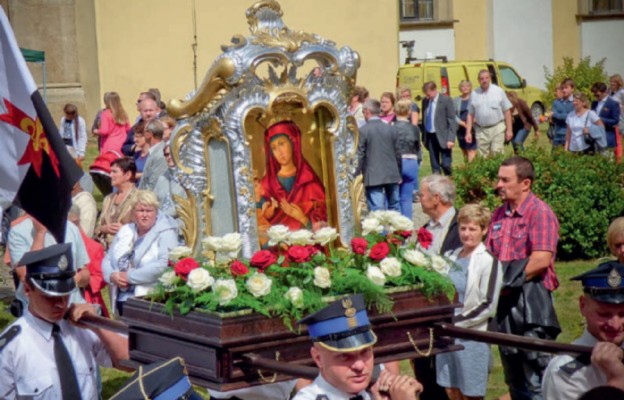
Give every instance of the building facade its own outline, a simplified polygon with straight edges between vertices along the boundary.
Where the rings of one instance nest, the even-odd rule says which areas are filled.
[[[550,70],[562,63],[563,57],[571,57],[577,60],[581,57],[590,56],[594,62],[606,57],[606,69],[609,74],[624,73],[624,53],[619,45],[618,38],[624,37],[624,6],[622,0],[398,0],[400,16],[400,42],[414,41],[413,57],[420,58],[446,56],[449,60],[494,59],[508,62],[515,66],[531,85],[544,87],[544,66]],[[407,55],[407,48],[400,46],[400,62],[403,63]]]
[[[103,94],[108,91],[117,91],[132,119],[137,114],[135,102],[139,92],[155,87],[160,89],[163,99],[183,98],[200,84],[213,61],[222,51],[220,46],[230,44],[230,39],[237,34],[247,35],[250,30],[244,13],[256,0],[131,0],[0,0],[0,4],[8,15],[20,46],[45,51],[47,59],[48,103],[55,120],[59,120],[66,101],[75,103],[89,124],[102,104]],[[391,1],[379,8],[379,0],[278,0],[284,13],[283,20],[290,29],[314,33],[337,43],[338,47],[349,46],[360,54],[361,62],[357,82],[368,87],[373,97],[393,88],[398,67],[398,50],[396,44],[398,33],[398,3]],[[42,83],[40,68],[33,65],[31,69],[37,83]]]

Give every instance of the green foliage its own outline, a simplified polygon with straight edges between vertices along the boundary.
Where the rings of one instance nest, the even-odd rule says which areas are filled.
[[[560,224],[558,251],[557,256],[561,260],[596,258],[603,256],[607,253],[605,236],[609,223],[615,218],[624,214],[624,164],[617,164],[613,161],[599,156],[579,156],[568,152],[558,151],[553,154],[548,150],[533,148],[523,154],[533,162],[536,172],[536,180],[533,186],[534,193],[548,204],[556,214]],[[473,162],[455,170],[454,176],[458,189],[459,205],[470,203],[483,203],[491,209],[501,204],[494,189],[498,167],[502,161],[502,157],[491,159],[477,159]]]
[[[593,65],[591,65],[591,58],[588,56],[581,59],[577,65],[574,65],[574,60],[569,57],[564,57],[562,65],[556,68],[552,74],[545,66],[544,68],[546,87],[543,97],[544,104],[551,105],[554,99],[555,93],[555,87],[567,78],[571,78],[575,83],[575,91],[580,91],[586,94],[590,100],[593,98],[590,88],[595,82],[608,82],[608,78],[604,66],[606,61],[605,57]]]

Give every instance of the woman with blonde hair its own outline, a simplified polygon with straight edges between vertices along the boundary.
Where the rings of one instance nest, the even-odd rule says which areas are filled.
[[[607,243],[609,248],[611,252],[618,260],[618,262],[624,264],[624,217],[619,217],[614,220],[609,226],[607,232]]]
[[[483,243],[491,218],[491,213],[487,207],[479,204],[468,204],[460,210],[457,219],[462,246],[445,254],[449,261],[448,276],[454,284],[459,301],[464,306],[456,309],[453,323],[457,326],[474,330],[487,331],[489,320],[495,316],[503,278],[502,266],[499,260],[488,251]],[[486,393],[490,360],[490,348],[488,344],[457,338],[456,343],[464,346],[464,350],[436,355],[437,384],[445,388],[450,400],[472,400],[483,399]]]
[[[132,297],[145,295],[157,284],[159,276],[167,269],[169,251],[178,244],[177,224],[167,215],[159,211],[159,203],[154,192],[143,190],[137,190],[136,201],[132,210],[133,217],[132,222],[121,227],[117,233],[102,263],[102,270],[104,278],[111,288],[111,306],[117,314],[123,315],[123,306],[126,300]]]
[[[610,77],[610,87],[609,94],[611,98],[620,104],[620,119],[619,126],[620,134],[624,135],[624,82],[620,74],[615,74]]]
[[[595,112],[589,109],[589,102],[587,96],[580,92],[576,92],[573,97],[573,104],[574,110],[568,114],[566,120],[567,130],[564,150],[576,153],[588,154],[592,152],[594,147],[587,143],[584,137],[589,135],[589,129],[590,125],[596,125],[604,127],[603,123]]]
[[[105,153],[112,150],[121,154],[121,148],[127,136],[127,132],[130,128],[128,116],[121,103],[120,97],[117,92],[108,92],[104,98],[105,108],[101,114],[100,119],[100,126],[92,131],[96,135],[100,136],[101,144],[100,150],[101,154]]]
[[[455,119],[458,125],[456,134],[459,144],[459,146],[463,153],[465,161],[470,162],[474,160],[477,152],[477,147],[476,136],[474,136],[474,128],[472,134],[473,139],[470,144],[466,142],[466,123],[471,101],[472,83],[467,80],[462,80],[459,84],[460,96],[455,97],[453,100],[456,112],[456,117]]]

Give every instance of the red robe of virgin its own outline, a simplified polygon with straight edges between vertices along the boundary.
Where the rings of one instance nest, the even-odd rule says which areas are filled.
[[[301,150],[301,133],[295,122],[285,121],[274,124],[265,131],[265,154],[267,162],[264,176],[261,182],[264,201],[270,202],[272,197],[279,203],[283,199],[300,207],[309,220],[309,227],[304,226],[297,220],[287,215],[278,207],[273,217],[268,219],[270,226],[279,224],[287,226],[292,230],[311,228],[315,223],[327,221],[327,215],[324,186],[322,182],[302,155]],[[281,185],[277,177],[280,169],[280,165],[272,154],[271,147],[271,139],[278,135],[286,135],[292,144],[293,160],[296,167],[296,173],[294,185],[289,192]]]

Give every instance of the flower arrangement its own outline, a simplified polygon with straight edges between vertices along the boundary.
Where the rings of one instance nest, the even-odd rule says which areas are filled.
[[[445,293],[450,297],[454,295],[454,286],[447,276],[449,267],[445,259],[438,256],[429,256],[424,251],[431,243],[431,234],[422,229],[415,234],[411,220],[394,211],[374,211],[362,223],[362,236],[353,238],[348,249],[334,247],[338,234],[334,228],[326,227],[313,232],[306,230],[290,231],[286,226],[276,225],[268,230],[268,248],[257,251],[249,260],[240,260],[241,238],[237,232],[220,237],[207,237],[202,240],[203,253],[200,259],[191,258],[192,250],[187,247],[176,247],[170,252],[171,268],[163,273],[151,298],[165,304],[165,310],[171,313],[176,309],[183,315],[194,309],[218,312],[230,312],[247,308],[271,317],[280,317],[290,329],[292,321],[323,307],[328,297],[351,293],[361,293],[382,312],[389,311],[393,305],[387,292],[393,288],[417,288],[427,296]],[[412,236],[417,236],[419,242],[411,243]]]

